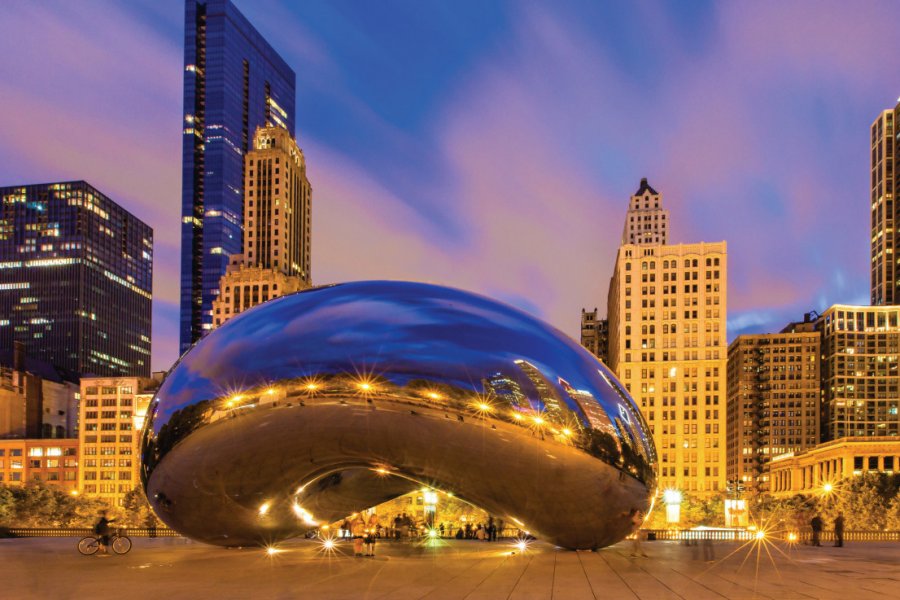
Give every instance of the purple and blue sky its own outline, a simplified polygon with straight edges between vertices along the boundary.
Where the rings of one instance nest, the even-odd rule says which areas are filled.
[[[729,253],[729,340],[741,332],[777,330],[806,310],[867,301],[869,125],[900,93],[900,5],[895,2],[543,2],[310,0],[290,2],[236,0],[236,4],[297,72],[297,129],[313,188],[313,278],[315,283],[377,278],[420,280],[466,288],[512,302],[577,337],[581,307],[603,307],[629,195],[646,175],[672,212],[670,242],[727,241]],[[84,178],[153,226],[155,234],[153,369],[167,369],[177,356],[183,43],[183,6],[180,0],[133,2],[12,0],[4,4],[0,30],[0,185]]]

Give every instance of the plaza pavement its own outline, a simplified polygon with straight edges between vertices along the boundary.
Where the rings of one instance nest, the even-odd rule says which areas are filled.
[[[65,599],[110,598],[173,600],[184,598],[236,598],[469,599],[669,599],[757,598],[782,600],[815,598],[849,600],[900,597],[900,543],[854,543],[844,548],[773,545],[745,548],[736,543],[715,543],[716,562],[703,561],[703,546],[687,547],[675,542],[645,542],[650,558],[631,559],[629,542],[593,553],[564,551],[536,541],[523,553],[507,542],[449,541],[432,548],[416,543],[379,542],[376,558],[354,558],[349,543],[339,544],[335,553],[325,552],[317,541],[297,540],[279,545],[281,551],[271,556],[260,549],[225,549],[188,542],[180,538],[158,539],[135,538],[130,555],[88,558],[77,554],[74,538],[0,539],[0,599],[41,598]]]

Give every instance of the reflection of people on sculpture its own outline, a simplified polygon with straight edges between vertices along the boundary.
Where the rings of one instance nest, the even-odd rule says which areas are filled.
[[[365,555],[367,556],[374,557],[376,538],[380,526],[377,515],[374,511],[369,517],[366,523],[364,542],[365,544]]]
[[[354,556],[362,556],[363,550],[364,539],[366,532],[366,523],[362,514],[357,514],[351,523],[351,531],[354,541]]]

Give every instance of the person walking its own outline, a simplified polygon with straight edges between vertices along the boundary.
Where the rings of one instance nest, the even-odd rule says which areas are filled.
[[[366,523],[364,542],[365,546],[365,556],[374,557],[376,538],[380,526],[377,515],[374,511],[369,517]]]
[[[844,517],[842,511],[839,512],[834,522],[834,528],[835,540],[834,547],[843,547],[844,525]]]
[[[633,508],[627,515],[631,525],[634,536],[631,557],[648,557],[648,555],[644,552],[641,544],[642,536],[641,526],[644,520],[644,515],[639,509]]]
[[[358,557],[363,555],[363,546],[366,533],[366,522],[362,514],[357,514],[351,522],[350,527],[351,532],[354,542],[354,555]]]
[[[817,513],[810,522],[810,524],[812,531],[812,536],[811,545],[819,547],[821,546],[820,539],[820,535],[823,528],[823,521]]]
[[[445,535],[445,526],[443,522],[442,521],[439,525],[440,538],[441,537],[442,539]]]

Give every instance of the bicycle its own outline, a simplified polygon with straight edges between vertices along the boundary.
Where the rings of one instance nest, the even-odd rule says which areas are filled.
[[[117,529],[110,535],[109,546],[115,554],[125,554],[129,552],[132,546],[130,538],[123,534],[121,529]],[[78,543],[77,548],[82,555],[92,555],[97,553],[100,548],[100,536],[92,534],[81,539]]]

